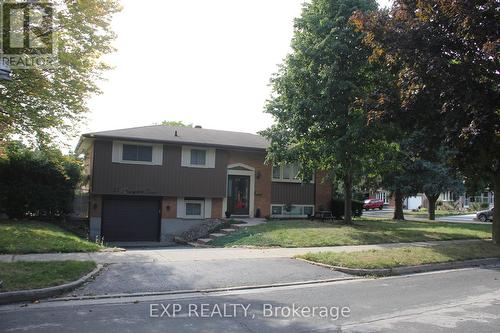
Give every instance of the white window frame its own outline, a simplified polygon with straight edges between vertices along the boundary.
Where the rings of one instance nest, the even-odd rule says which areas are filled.
[[[271,204],[270,207],[271,217],[282,218],[306,218],[309,216],[305,214],[297,215],[287,214],[285,208],[286,204]],[[312,209],[312,215],[316,214],[315,213],[315,207],[314,205],[304,204],[292,204],[292,207],[301,207],[302,209],[302,214],[303,212],[305,207],[311,207]],[[282,210],[282,214],[272,214],[272,208],[276,206],[280,206]]]
[[[291,167],[293,173],[294,169],[294,165],[298,173],[298,167],[296,163],[293,164],[284,164],[272,166],[271,175],[271,181],[274,182],[281,182],[298,183],[302,183],[302,181],[300,178],[296,177],[289,179],[283,178],[284,171],[283,173],[284,166],[285,167]],[[280,174],[279,178],[275,178],[274,175],[274,168],[279,168],[280,172],[279,171]],[[314,172],[313,174],[310,183],[314,183]]]
[[[129,141],[113,141],[112,148],[112,162],[115,163],[129,164],[146,165],[163,165],[163,144],[158,144],[148,143]],[[131,145],[152,147],[152,161],[143,161],[123,160],[123,145]]]
[[[186,218],[197,218],[199,219],[204,218],[204,200],[184,200],[184,214]],[[195,204],[200,205],[200,214],[196,215],[188,215],[187,212],[187,205],[189,204]]]
[[[181,167],[204,168],[215,168],[215,160],[216,152],[215,148],[198,147],[192,146],[182,146]],[[191,164],[191,150],[202,150],[206,152],[205,159],[205,165],[195,164]]]
[[[177,198],[177,218],[186,219],[200,219],[211,218],[212,208],[212,198],[198,199],[195,200],[187,198]],[[201,215],[186,215],[186,203],[195,203],[201,205]]]

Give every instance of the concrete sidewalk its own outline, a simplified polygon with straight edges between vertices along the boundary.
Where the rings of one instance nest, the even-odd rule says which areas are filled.
[[[43,261],[66,260],[92,260],[98,263],[140,263],[186,261],[221,260],[222,259],[247,259],[270,258],[289,258],[295,255],[311,252],[323,252],[327,251],[340,252],[351,252],[375,249],[395,248],[413,246],[432,246],[440,244],[457,244],[478,241],[476,240],[456,240],[452,241],[417,242],[411,243],[394,243],[370,245],[337,246],[325,247],[289,248],[173,248],[130,250],[122,252],[66,253],[35,254],[13,255],[0,255],[0,262],[25,261]]]

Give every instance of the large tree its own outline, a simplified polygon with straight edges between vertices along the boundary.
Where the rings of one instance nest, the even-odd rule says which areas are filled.
[[[355,21],[367,35],[366,42],[373,47],[373,57],[382,57],[389,66],[398,66],[398,84],[402,99],[402,111],[406,116],[411,117],[415,127],[426,130],[429,136],[443,137],[443,142],[456,152],[453,162],[467,178],[479,174],[493,185],[495,193],[495,209],[493,228],[493,238],[496,243],[500,243],[500,157],[500,101],[498,71],[500,67],[500,57],[498,53],[500,29],[500,4],[495,0],[470,1],[466,0],[444,1],[422,0],[395,0],[390,12],[381,12],[368,16],[360,13]],[[419,105],[431,101],[434,106],[422,111]],[[431,127],[429,119],[433,122]]]
[[[301,16],[295,22],[295,30],[292,42],[292,53],[287,56],[279,71],[271,80],[273,91],[272,99],[267,103],[266,111],[275,117],[276,124],[261,133],[271,140],[268,158],[273,162],[284,162],[300,161],[303,175],[307,176],[315,168],[332,170],[335,176],[341,179],[344,185],[345,205],[344,218],[347,224],[352,222],[351,211],[352,187],[356,177],[360,175],[363,163],[367,161],[373,140],[367,119],[367,115],[360,102],[373,86],[373,73],[367,60],[371,50],[362,42],[363,36],[349,21],[350,16],[357,10],[366,11],[377,10],[376,0],[314,0],[305,4]]]
[[[102,61],[102,56],[113,51],[112,42],[115,37],[110,25],[112,16],[121,9],[117,0],[94,0],[76,1],[54,0],[54,30],[57,41],[57,62],[55,66],[48,68],[37,66],[26,69],[12,69],[12,81],[0,81],[0,143],[13,135],[18,135],[41,142],[48,142],[58,134],[70,134],[83,118],[88,110],[86,102],[91,95],[101,93],[96,83],[109,66]]]

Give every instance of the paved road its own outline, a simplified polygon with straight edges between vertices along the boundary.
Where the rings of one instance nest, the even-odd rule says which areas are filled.
[[[43,302],[22,307],[14,305],[0,307],[0,331],[9,332],[135,332],[314,332],[345,332],[497,332],[500,325],[500,268],[491,267],[432,273],[381,279],[357,280],[306,286],[219,293],[204,295],[200,294],[100,300]],[[311,310],[289,315],[287,308],[293,305]],[[350,313],[345,310],[336,320],[336,307],[341,312],[343,307],[349,307]],[[175,318],[167,316],[175,306],[179,310]],[[319,307],[327,307],[328,314],[322,311]],[[213,316],[208,315],[215,309]],[[242,307],[248,307],[247,313]]]
[[[385,208],[381,210],[377,209],[373,210],[371,210],[366,211],[365,209],[363,212],[363,216],[385,218],[392,218],[394,211],[394,209],[390,208]]]
[[[218,288],[263,285],[283,283],[293,283],[305,281],[348,278],[352,276],[298,260],[285,258],[273,258],[269,259],[242,259],[199,261],[186,261],[147,263],[128,263],[112,264],[106,267],[94,280],[68,295],[95,295],[129,293],[156,292],[179,290],[198,290]]]

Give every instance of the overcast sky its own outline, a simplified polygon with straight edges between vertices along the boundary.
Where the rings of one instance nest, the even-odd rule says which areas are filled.
[[[272,118],[262,112],[265,101],[270,96],[269,79],[288,52],[293,30],[293,18],[299,16],[303,0],[143,0],[122,0],[123,11],[115,16],[113,27],[118,36],[115,45],[118,51],[106,57],[106,61],[116,68],[106,74],[107,81],[100,83],[103,94],[89,100],[90,113],[86,124],[81,125],[81,132],[97,131],[148,125],[165,120],[180,120],[207,128],[240,131],[254,133],[272,124]],[[391,0],[379,0],[385,6]]]

